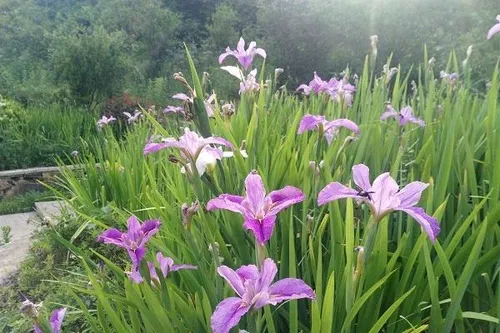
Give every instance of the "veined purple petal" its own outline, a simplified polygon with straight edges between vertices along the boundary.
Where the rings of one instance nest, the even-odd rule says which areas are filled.
[[[153,263],[148,261],[147,264],[148,267],[151,280],[154,280],[158,282],[159,283],[160,281],[155,267]]]
[[[375,213],[377,217],[381,217],[385,213],[398,207],[399,205],[399,199],[394,195],[399,191],[399,187],[395,180],[392,178],[388,172],[386,172],[378,176],[374,181],[371,189],[374,193],[371,194],[372,202],[375,209]]]
[[[302,90],[305,95],[308,96],[311,92],[312,89],[308,86],[310,85],[302,84],[296,89],[297,92],[301,90]]]
[[[266,214],[275,215],[282,210],[287,208],[299,202],[301,202],[306,198],[303,192],[297,188],[292,186],[285,186],[283,189],[270,192],[268,196],[272,202],[272,206]]]
[[[487,37],[488,41],[490,39],[495,35],[499,33],[500,33],[500,23],[498,23],[491,27],[488,32]]]
[[[348,119],[335,119],[337,120],[330,121],[325,125],[325,129],[323,130],[328,131],[330,128],[335,127],[343,127],[348,129],[355,133],[355,134],[359,134],[359,127],[352,121]]]
[[[263,220],[259,220],[252,218],[245,218],[245,221],[243,225],[246,230],[251,230],[254,235],[256,239],[261,245],[268,241],[271,237],[273,233],[274,227],[276,220],[276,215],[267,215]]]
[[[405,212],[416,220],[421,226],[427,234],[432,242],[434,243],[440,231],[439,223],[434,217],[427,215],[423,208],[417,207],[409,207],[407,208],[401,208],[397,209]]]
[[[369,169],[366,165],[362,164],[358,164],[354,166],[353,165],[352,171],[354,183],[362,190],[364,191],[368,191],[371,187],[371,185],[369,177]]]
[[[243,281],[248,280],[258,280],[260,276],[259,269],[254,265],[244,265],[242,266],[235,271],[238,275]]]
[[[267,291],[275,277],[278,271],[277,266],[274,261],[270,258],[266,258],[268,259],[265,259],[260,269],[260,278],[256,287],[258,291],[259,290],[262,290]]]
[[[50,324],[52,329],[52,333],[59,333],[61,330],[62,323],[66,312],[66,308],[60,308],[53,311],[52,312],[50,318]]]
[[[239,53],[244,53],[245,51],[245,41],[241,36],[237,44],[236,51]]]
[[[251,54],[240,54],[236,56],[239,62],[246,71],[251,65],[253,61],[253,55]]]
[[[140,226],[140,230],[143,234],[141,245],[145,244],[152,236],[158,232],[161,225],[161,222],[158,220],[147,220]]]
[[[127,251],[131,260],[133,266],[139,267],[140,263],[144,257],[146,252],[146,248],[144,247],[139,247],[135,249],[128,249]]]
[[[266,192],[262,178],[258,174],[250,173],[245,180],[246,193],[246,197],[242,204],[251,210],[255,216],[256,216],[264,211]]]
[[[308,286],[305,282],[299,279],[291,278],[287,278],[280,280],[270,286],[269,291],[270,295],[269,304],[276,305],[276,304],[286,300],[302,299],[303,298],[315,299],[316,296],[312,288]]]
[[[183,147],[181,143],[176,140],[171,138],[167,138],[164,142],[160,143],[147,143],[144,149],[144,155],[145,155],[159,151],[164,149],[173,147],[174,148],[181,148]]]
[[[163,277],[166,278],[173,265],[173,259],[169,257],[164,257],[162,253],[160,252],[158,252],[156,256],[158,262],[160,267],[160,269],[162,272]]]
[[[247,213],[247,209],[241,205],[241,204],[245,197],[227,194],[222,194],[217,198],[211,199],[207,204],[207,210],[210,211],[216,209],[225,209],[234,212],[238,213],[243,214]]]
[[[228,56],[236,56],[236,54],[238,54],[233,51],[228,47],[227,47],[225,52],[220,55],[218,59],[220,65]]]
[[[297,134],[301,134],[306,131],[316,129],[318,125],[324,122],[325,120],[324,116],[319,116],[307,114],[303,116],[300,122]]]
[[[244,282],[238,273],[236,272],[232,269],[224,265],[217,267],[217,273],[224,278],[235,292],[241,297],[242,297],[245,292]]]
[[[269,304],[270,295],[267,291],[263,290],[254,295],[254,296],[250,302],[252,305],[253,303],[253,309],[259,309],[268,304]]]
[[[214,333],[229,333],[230,330],[238,324],[242,316],[246,314],[249,310],[251,306],[244,305],[241,299],[237,297],[230,297],[225,299],[220,303],[217,306],[211,318],[211,327]]]
[[[136,216],[133,215],[129,217],[129,218],[127,221],[127,229],[128,229],[127,233],[128,235],[133,237],[136,235],[138,235],[141,230],[141,225]]]
[[[113,228],[105,231],[97,238],[97,241],[102,242],[106,244],[111,244],[124,248],[128,248],[125,244],[122,239],[122,232],[117,229]]]
[[[124,272],[128,275],[129,279],[133,281],[134,283],[139,284],[143,282],[143,278],[137,268],[136,270],[132,270],[131,272]]]
[[[390,111],[386,111],[381,115],[380,120],[385,120],[391,117],[397,117],[398,115],[398,113],[393,109],[388,110]]]
[[[233,146],[230,142],[223,138],[219,137],[209,137],[203,139],[203,142],[208,145],[209,144],[216,144],[223,145],[228,147],[233,148]]]
[[[422,192],[429,186],[429,184],[417,181],[413,181],[407,185],[396,194],[400,201],[400,207],[408,207],[415,206],[419,201],[421,197]]]
[[[34,333],[43,333],[40,327],[36,324],[34,324],[33,327]]]
[[[358,191],[352,189],[345,186],[340,183],[336,182],[332,182],[325,187],[320,192],[318,196],[318,205],[323,205],[331,201],[337,200],[343,198],[351,198],[366,199],[358,195]]]

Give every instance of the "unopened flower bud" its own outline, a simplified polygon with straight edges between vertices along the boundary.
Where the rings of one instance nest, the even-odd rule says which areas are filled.
[[[169,162],[174,163],[179,163],[180,161],[175,155],[171,154],[170,154],[168,158]]]
[[[21,304],[20,311],[21,312],[29,317],[33,319],[37,319],[39,315],[38,309],[42,307],[43,303],[34,304],[34,303],[27,299]]]

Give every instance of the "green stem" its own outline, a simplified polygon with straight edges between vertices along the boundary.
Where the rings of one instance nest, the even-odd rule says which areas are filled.
[[[262,245],[257,242],[256,245],[257,263],[260,268],[262,266],[264,261],[266,258],[266,250],[265,245]]]
[[[365,234],[366,236],[363,247],[364,251],[363,262],[363,271],[366,269],[372,254],[375,243],[376,235],[378,227],[378,221],[377,221],[372,217],[371,217],[368,223],[367,230]]]

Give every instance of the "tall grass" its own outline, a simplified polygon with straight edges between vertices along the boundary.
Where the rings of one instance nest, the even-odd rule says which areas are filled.
[[[152,120],[136,127],[120,143],[109,135],[104,145],[96,147],[98,153],[82,158],[87,167],[82,171],[64,170],[61,181],[70,194],[70,203],[82,221],[82,226],[70,241],[55,236],[83,260],[92,289],[74,287],[76,301],[84,293],[98,298],[97,308],[88,308],[82,301],[76,313],[85,316],[95,332],[210,332],[210,317],[218,302],[232,293],[215,271],[220,262],[234,268],[256,262],[255,240],[242,229],[242,217],[230,212],[206,212],[202,208],[194,218],[189,232],[182,225],[181,205],[199,200],[201,207],[219,192],[244,195],[244,179],[254,168],[262,177],[268,191],[292,185],[301,189],[307,196],[305,201],[279,214],[274,234],[266,248],[267,256],[277,261],[279,277],[299,277],[313,287],[318,295],[315,301],[294,301],[247,315],[238,328],[251,328],[263,332],[500,332],[500,261],[500,174],[497,169],[500,164],[500,122],[498,118],[498,72],[492,73],[491,86],[484,97],[471,93],[465,81],[455,87],[436,79],[427,64],[414,70],[419,74],[415,92],[410,91],[408,78],[398,74],[389,85],[370,72],[368,59],[358,84],[353,106],[349,108],[321,96],[302,98],[272,91],[264,86],[258,93],[243,95],[231,120],[217,116],[209,125],[213,134],[229,139],[236,147],[245,142],[248,159],[238,156],[222,160],[209,179],[190,181],[169,158],[170,150],[144,157],[141,150],[151,134],[178,136],[184,125],[172,121],[165,130]],[[370,263],[362,274],[364,283],[356,285],[353,278],[358,256],[356,248],[365,242],[369,211],[352,200],[337,201],[321,207],[317,205],[317,193],[332,180],[350,184],[352,165],[359,163],[369,166],[373,177],[388,170],[401,186],[417,179],[430,184],[419,204],[440,221],[441,233],[433,245],[412,218],[395,212],[379,223]],[[163,223],[160,233],[150,241],[147,257],[150,261],[158,250],[177,261],[198,265],[200,269],[173,274],[157,288],[147,283],[134,284],[122,273],[128,264],[117,258],[105,258],[96,250],[90,256],[71,243],[83,233],[98,233],[111,226],[123,229],[130,213],[142,219],[159,218]],[[307,113],[326,115],[327,119],[348,118],[360,125],[361,133],[358,140],[349,140],[343,130],[329,147],[321,141],[319,149],[317,133],[296,135],[299,121]],[[401,128],[396,121],[381,122],[379,118],[388,100],[397,108],[411,104],[415,114],[426,121],[425,128],[409,125]],[[310,167],[310,161],[324,161],[320,172]],[[105,270],[97,269],[99,260],[105,263]],[[450,67],[458,66],[451,56]],[[216,187],[205,186],[209,180]]]
[[[0,170],[31,167],[51,165],[56,165],[58,159],[63,159],[66,163],[71,162],[68,158],[72,151],[80,150],[87,146],[85,142],[91,138],[95,138],[97,133],[94,115],[85,110],[72,108],[66,108],[56,105],[45,107],[30,107],[23,111],[19,118],[13,123],[0,124]]]

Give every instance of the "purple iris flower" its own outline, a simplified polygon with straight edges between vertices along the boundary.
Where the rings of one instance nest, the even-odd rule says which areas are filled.
[[[335,79],[331,79],[329,82],[325,81],[315,72],[314,71],[314,76],[312,80],[310,81],[308,85],[304,84],[302,84],[295,90],[299,91],[302,90],[305,95],[309,95],[312,91],[313,92],[317,94],[321,92],[327,92],[331,84],[335,84],[333,80],[337,81]]]
[[[106,126],[115,121],[116,121],[116,118],[112,116],[109,117],[109,118],[104,115],[103,114],[102,118],[97,121],[97,125],[101,128],[102,128]]]
[[[216,209],[223,209],[242,214],[244,218],[244,228],[253,232],[258,242],[262,245],[269,240],[272,235],[277,216],[280,211],[304,200],[306,196],[299,189],[291,186],[287,186],[280,190],[273,191],[266,195],[266,191],[261,177],[256,173],[251,172],[245,179],[246,197],[228,194],[223,194],[207,203],[207,209],[210,211]]]
[[[343,100],[349,107],[352,103],[353,95],[356,89],[353,85],[349,84],[347,77],[339,81],[335,78],[332,78],[328,81],[323,80],[315,71],[313,79],[310,81],[308,85],[302,83],[295,91],[301,91],[307,96],[311,94],[312,92],[316,94],[325,93],[329,94],[334,101],[339,102]]]
[[[185,113],[184,108],[183,106],[170,106],[172,105],[168,106],[163,110],[164,115],[165,114],[175,113],[179,113],[183,114]]]
[[[412,109],[410,106],[403,107],[398,113],[390,104],[386,106],[386,111],[381,115],[380,120],[385,120],[391,117],[396,118],[401,126],[405,125],[408,123],[413,123],[417,124],[422,127],[425,126],[425,122],[422,120],[414,116]]]
[[[338,119],[331,121],[327,121],[324,116],[320,116],[307,114],[301,119],[298,130],[297,134],[301,134],[307,131],[318,129],[322,132],[326,139],[329,145],[338,132],[340,126],[349,129],[357,135],[360,133],[359,128],[355,123],[350,120],[346,119]]]
[[[359,189],[357,190],[349,188],[337,182],[332,182],[320,191],[318,198],[318,204],[323,205],[331,201],[343,198],[353,198],[365,202],[370,208],[372,214],[377,222],[392,211],[401,211],[405,212],[412,217],[420,224],[433,243],[440,231],[440,229],[437,219],[428,215],[422,208],[416,206],[420,199],[422,193],[428,186],[428,184],[417,181],[410,183],[400,190],[398,185],[389,173],[384,173],[378,176],[371,185],[369,178],[369,168],[361,163],[352,168],[354,182]]]
[[[496,19],[498,22],[498,23],[494,25],[494,26],[490,28],[488,32],[487,37],[488,41],[490,39],[495,35],[499,33],[500,33],[500,15],[498,15],[497,14]]]
[[[175,265],[173,259],[170,257],[166,257],[159,251],[156,256],[163,278],[166,278],[170,272],[179,271],[177,270],[186,269],[193,270],[199,268],[196,266],[187,264]],[[151,279],[159,283],[160,281],[153,262],[149,262],[147,263],[150,273]]]
[[[292,278],[286,278],[273,283],[272,282],[277,273],[277,267],[275,263],[272,259],[268,258],[264,260],[260,272],[256,265],[242,266],[235,271],[227,266],[220,266],[217,270],[218,274],[225,279],[236,293],[239,297],[228,297],[218,304],[211,318],[211,326],[214,333],[227,333],[238,324],[241,319],[246,313],[252,309],[259,309],[266,305],[275,305],[284,301],[306,298],[312,299],[316,298],[314,291],[303,280]]]
[[[225,52],[220,55],[218,60],[221,65],[227,56],[234,56],[246,71],[252,64],[255,55],[259,55],[265,59],[267,55],[265,51],[261,48],[256,48],[256,41],[251,41],[248,47],[245,51],[245,42],[243,38],[240,38],[239,43],[238,41],[237,47],[234,51],[227,47]]]
[[[215,152],[220,158],[222,153],[221,150],[208,146],[212,144],[223,145],[232,148],[232,144],[223,138],[217,137],[210,137],[204,138],[200,136],[195,132],[186,127],[184,131],[185,132],[178,140],[174,138],[169,138],[163,139],[163,142],[159,143],[149,143],[145,145],[144,152],[145,155],[159,151],[168,148],[176,148],[180,149],[182,156],[188,161],[186,162],[196,161],[198,157],[203,150],[209,150]]]
[[[65,308],[60,308],[53,311],[52,311],[49,322],[50,322],[51,332],[54,333],[59,333],[61,330],[62,323],[67,309]],[[33,328],[35,333],[43,333],[40,327],[36,324],[35,324]]]
[[[124,232],[114,228],[109,229],[104,232],[98,237],[97,241],[107,244],[113,244],[127,250],[132,263],[132,270],[129,274],[129,277],[134,281],[138,283],[143,282],[139,272],[139,267],[140,263],[144,257],[146,250],[146,243],[152,236],[158,232],[161,225],[161,222],[157,220],[148,220],[141,224],[140,224],[136,216],[131,216],[128,220],[128,230]]]

